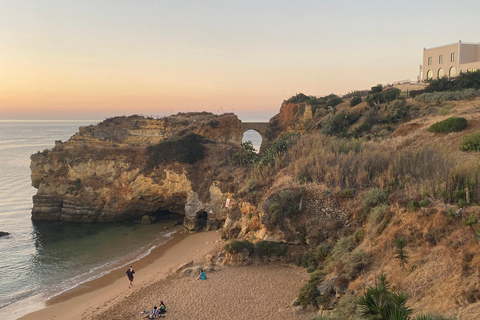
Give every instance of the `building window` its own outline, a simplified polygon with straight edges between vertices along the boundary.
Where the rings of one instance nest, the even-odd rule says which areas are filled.
[[[443,55],[439,55],[439,64],[442,64],[443,62]]]
[[[441,68],[438,70],[437,79],[439,79],[445,76],[445,73],[443,69]]]
[[[456,77],[457,73],[456,74],[456,69],[455,67],[451,67],[449,70],[449,77]]]
[[[427,73],[427,80],[428,80],[432,79],[433,75],[433,71],[432,70],[428,70]]]
[[[451,62],[454,62],[455,60],[455,53],[453,53],[455,52],[451,53]]]
[[[432,65],[432,57],[428,57],[428,65]]]

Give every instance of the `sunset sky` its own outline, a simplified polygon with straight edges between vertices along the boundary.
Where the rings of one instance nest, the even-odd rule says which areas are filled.
[[[297,93],[322,96],[332,93],[341,95],[354,90],[368,89],[379,83],[385,84],[406,79],[416,80],[423,49],[458,42],[480,42],[478,20],[479,0],[366,1],[302,1],[244,0],[240,1],[94,0],[0,0],[0,119],[103,119],[111,116],[137,114],[160,116],[189,111],[234,112],[243,120],[267,120],[277,113],[283,100]]]

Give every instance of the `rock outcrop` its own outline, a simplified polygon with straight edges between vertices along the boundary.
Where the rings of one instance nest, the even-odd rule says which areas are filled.
[[[32,185],[39,190],[33,198],[32,220],[55,220],[79,222],[110,222],[126,220],[134,220],[140,223],[151,223],[175,214],[183,216],[183,225],[187,230],[220,229],[222,238],[227,239],[244,238],[283,241],[293,244],[316,243],[349,222],[348,215],[337,200],[317,198],[318,192],[287,185],[281,189],[274,189],[265,181],[253,189],[247,185],[250,168],[230,165],[228,159],[233,153],[238,151],[243,132],[240,120],[233,114],[218,116],[208,113],[189,113],[158,119],[149,119],[137,116],[112,118],[93,126],[83,127],[66,142],[57,141],[53,149],[40,152],[31,156],[31,173]],[[280,134],[305,130],[304,126],[299,124],[311,118],[311,106],[303,108],[286,103],[270,122],[267,140],[272,141]],[[193,134],[203,137],[199,143],[204,147],[204,158],[182,161],[176,158],[172,142],[178,141]],[[182,145],[178,149],[187,149],[191,147]],[[297,119],[290,124],[289,117]]]
[[[32,220],[53,220],[87,222],[108,222],[132,219],[146,221],[142,216],[148,215],[152,220],[159,219],[168,214],[174,213],[184,215],[184,224],[187,229],[194,230],[201,228],[217,228],[225,221],[229,209],[224,207],[226,199],[231,198],[238,185],[235,181],[243,179],[244,169],[228,166],[228,157],[238,149],[237,145],[243,134],[239,129],[241,123],[235,115],[217,116],[207,113],[177,114],[178,115],[160,119],[148,119],[137,116],[111,118],[95,126],[83,127],[65,143],[57,142],[53,149],[40,152],[31,156],[31,173],[32,185],[39,190],[33,198]],[[207,138],[202,144],[205,148],[205,159],[192,164],[173,161],[154,166],[147,148],[163,141],[176,139],[191,133],[197,134]],[[166,154],[172,150],[160,150]]]

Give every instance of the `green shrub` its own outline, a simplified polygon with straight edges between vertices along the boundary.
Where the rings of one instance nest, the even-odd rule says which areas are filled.
[[[363,206],[366,208],[371,208],[378,205],[383,204],[387,201],[388,196],[386,191],[378,188],[373,188],[375,189],[371,189],[364,194],[362,201]]]
[[[467,89],[460,91],[453,91],[431,92],[427,92],[419,95],[415,97],[415,101],[430,103],[438,103],[444,101],[468,100],[474,99],[475,97],[480,95],[480,91],[476,89]]]
[[[346,136],[348,128],[357,121],[361,116],[357,113],[349,113],[342,111],[331,116],[321,124],[321,133],[331,136],[335,135],[342,136]]]
[[[260,257],[269,257],[273,255],[277,256],[278,257],[286,256],[288,252],[288,246],[285,244],[272,241],[260,241],[255,244],[255,253]]]
[[[422,199],[424,200],[419,201],[419,206],[422,207],[429,207],[427,206],[431,203],[426,199]]]
[[[429,132],[444,133],[457,132],[463,130],[467,125],[467,121],[465,118],[461,117],[451,117],[442,121],[432,124],[428,129]]]
[[[365,236],[366,233],[364,229],[363,228],[359,228],[357,229],[356,229],[353,235],[353,240],[356,245],[360,244],[363,240]]]
[[[390,88],[382,92],[383,98],[385,102],[389,102],[395,100],[400,97],[401,90],[397,88]]]
[[[389,206],[385,204],[381,204],[373,208],[370,213],[369,217],[369,221],[371,225],[375,225],[379,223],[383,220],[385,213],[385,212],[389,210]]]
[[[351,281],[355,280],[361,272],[365,270],[370,263],[369,257],[365,251],[357,249],[347,256],[347,258],[344,263],[343,268],[344,276],[346,280]]]
[[[351,99],[350,104],[350,106],[353,107],[361,103],[362,102],[362,98],[359,96],[355,96]]]
[[[239,253],[243,253],[249,255],[251,255],[254,251],[254,244],[250,242],[247,240],[240,240],[242,241],[236,240],[232,240],[231,242],[226,244],[224,248],[227,252],[232,254]]]
[[[460,146],[460,150],[465,151],[480,151],[480,132],[478,132],[467,136],[463,138]]]
[[[419,201],[416,200],[412,200],[409,204],[409,206],[410,210],[414,211],[421,207]]]
[[[182,163],[187,163],[192,164],[199,160],[205,159],[205,146],[202,145],[207,141],[204,137],[196,134],[190,134],[176,140],[164,141],[156,145],[147,148],[147,153],[149,156],[149,161],[152,166],[157,166],[161,163],[167,163],[175,161]]]
[[[240,151],[237,152],[230,156],[229,161],[230,164],[235,165],[243,166],[254,165],[258,162],[259,157],[251,141],[246,141],[241,144]]]
[[[319,295],[317,290],[316,289],[316,284],[310,283],[312,282],[308,282],[305,284],[300,288],[297,300],[303,307],[307,307],[309,305],[315,305],[316,307],[316,300]]]
[[[344,237],[338,240],[328,257],[328,260],[330,264],[332,264],[339,260],[343,255],[352,251],[355,247],[353,236],[347,236],[349,237]]]
[[[411,90],[408,92],[410,97],[413,98],[414,98],[418,95],[419,95],[425,92],[425,90],[423,89],[419,89],[421,90]]]
[[[323,281],[325,274],[321,271],[318,270],[311,273],[309,281],[300,288],[297,300],[301,305],[305,307],[309,305],[317,306],[317,299],[319,296],[317,289],[317,285]]]
[[[371,87],[371,93],[381,93],[383,89],[383,85],[381,84],[379,84],[373,87]]]
[[[262,158],[259,163],[264,166],[269,164],[274,163],[278,156],[286,151],[297,141],[300,135],[296,133],[288,133],[283,135],[274,142],[264,153]]]

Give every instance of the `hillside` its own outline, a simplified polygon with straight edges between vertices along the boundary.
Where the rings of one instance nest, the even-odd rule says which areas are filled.
[[[408,305],[416,315],[432,311],[457,319],[477,319],[480,312],[480,253],[479,249],[480,185],[479,152],[460,151],[460,146],[480,151],[480,137],[470,136],[480,131],[480,95],[477,87],[468,87],[462,91],[429,92],[430,85],[425,90],[405,92],[393,87],[374,86],[370,91],[354,92],[343,97],[332,95],[321,97],[298,94],[284,101],[278,114],[271,119],[266,135],[268,148],[258,156],[249,143],[241,144],[240,122],[235,115],[181,114],[161,119],[147,119],[135,116],[109,119],[95,126],[83,128],[68,141],[32,156],[32,184],[38,188],[31,219],[102,222],[132,219],[148,223],[176,214],[182,216],[186,230],[219,229],[223,240],[232,240],[227,249],[227,261],[240,264],[269,261],[272,255],[306,267],[312,274],[312,280],[302,288],[297,303],[311,311],[320,309],[323,314],[315,319],[359,319],[358,297],[384,273],[394,290],[409,295]],[[427,319],[448,319],[439,315]]]

